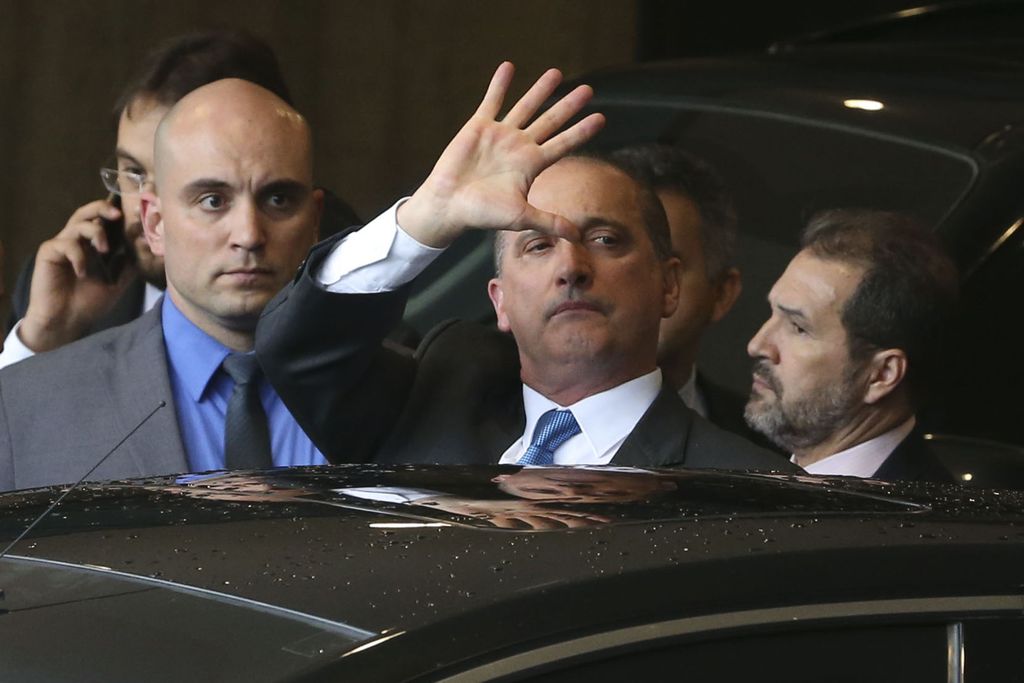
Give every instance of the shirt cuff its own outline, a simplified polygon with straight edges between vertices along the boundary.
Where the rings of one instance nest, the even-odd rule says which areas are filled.
[[[22,322],[19,320],[9,333],[4,342],[3,350],[0,354],[0,369],[35,355],[33,351],[23,344],[17,333]]]
[[[402,229],[397,223],[397,210],[407,198],[401,200],[361,229],[348,235],[331,251],[315,274],[316,280],[330,292],[361,294],[392,291],[411,281],[445,250],[422,245]]]

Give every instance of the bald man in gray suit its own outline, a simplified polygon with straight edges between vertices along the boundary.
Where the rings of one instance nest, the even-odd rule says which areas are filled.
[[[267,301],[288,281],[317,236],[323,192],[313,189],[311,139],[306,121],[280,98],[251,82],[228,78],[199,88],[182,99],[163,118],[156,136],[155,163],[159,196],[146,192],[141,197],[143,226],[152,251],[164,259],[169,289],[161,304],[133,322],[22,361],[0,372],[0,490],[73,482],[86,474],[92,480],[157,475],[224,467],[224,411],[235,382],[219,367],[227,355],[251,353],[256,322]],[[268,418],[273,464],[321,464],[325,462],[264,380],[260,398]],[[93,473],[89,469],[137,427],[136,431]],[[197,366],[208,373],[195,383]]]

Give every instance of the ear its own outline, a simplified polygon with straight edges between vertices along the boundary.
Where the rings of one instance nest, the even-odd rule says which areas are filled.
[[[682,274],[682,267],[680,259],[674,256],[663,262],[662,268],[663,278],[663,306],[661,314],[661,318],[669,318],[674,314],[678,306],[680,293],[680,281]]]
[[[145,236],[152,252],[160,257],[165,255],[164,244],[164,227],[159,198],[153,192],[143,192],[140,196],[140,215]]]
[[[324,198],[324,193],[323,189],[317,188],[312,191],[312,198],[314,205],[314,222],[315,228],[313,232],[313,241],[311,245],[320,241],[320,224],[323,216]]]
[[[904,379],[908,370],[908,364],[905,352],[900,349],[886,349],[875,352],[870,359],[868,366],[869,372],[864,399],[864,403],[875,404],[896,391]]]
[[[497,319],[497,325],[500,330],[504,332],[511,332],[509,321],[504,309],[503,302],[503,292],[500,278],[492,278],[488,283],[488,294],[494,308]]]
[[[715,301],[712,309],[711,322],[716,322],[722,319],[733,307],[742,291],[742,277],[738,268],[728,268],[719,279],[719,281],[715,286]]]

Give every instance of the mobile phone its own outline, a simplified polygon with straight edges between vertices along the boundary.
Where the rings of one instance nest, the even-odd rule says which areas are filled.
[[[108,246],[108,250],[104,255],[94,251],[94,257],[89,259],[88,270],[90,275],[111,284],[117,281],[125,267],[129,264],[134,255],[126,238],[123,212],[120,218],[114,219],[108,219],[101,216],[99,220],[104,230]],[[122,209],[120,196],[112,194],[108,198],[108,202],[119,209]]]

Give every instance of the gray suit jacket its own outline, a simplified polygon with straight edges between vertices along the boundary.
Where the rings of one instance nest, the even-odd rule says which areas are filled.
[[[160,475],[188,471],[169,380],[158,305],[150,311],[129,324],[103,331],[51,352],[32,357],[0,371],[0,490],[74,482],[83,475],[164,400],[165,404],[87,479],[92,480]]]
[[[256,347],[262,367],[296,419],[331,462],[361,462],[467,464],[496,463],[506,448],[523,434],[524,423],[518,353],[512,338],[492,328],[464,322],[446,322],[427,335],[414,355],[380,345],[380,341],[399,320],[404,303],[404,291],[367,295],[341,295],[324,292],[310,275],[333,244],[319,244],[294,283],[266,307],[257,330]],[[707,422],[688,409],[674,392],[666,389],[660,394],[616,454],[613,463],[619,465],[794,470],[793,465]]]

